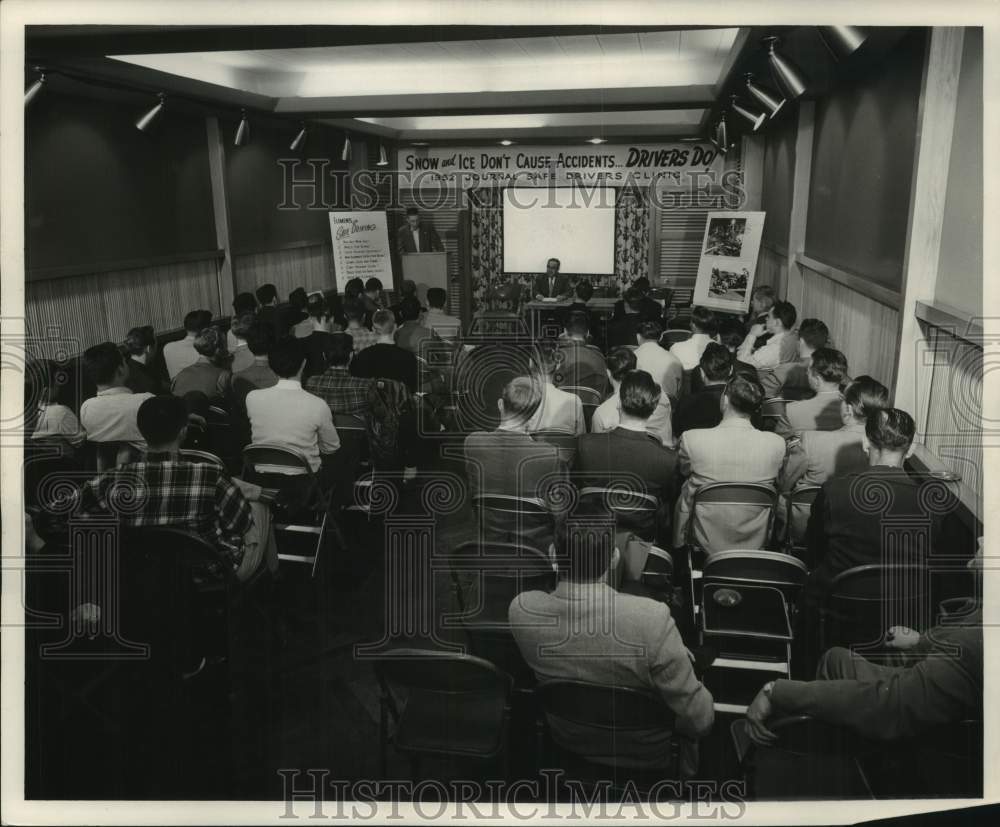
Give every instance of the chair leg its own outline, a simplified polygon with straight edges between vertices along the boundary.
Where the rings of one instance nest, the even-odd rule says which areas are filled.
[[[329,516],[328,512],[324,510],[317,541],[316,547],[314,553],[313,564],[311,570],[311,578],[315,577],[321,550],[323,545],[324,537]]]

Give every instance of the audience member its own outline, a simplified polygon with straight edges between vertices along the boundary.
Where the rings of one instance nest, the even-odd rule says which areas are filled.
[[[236,295],[232,304],[233,308],[233,314],[232,319],[235,320],[244,315],[249,314],[255,317],[258,307],[256,298],[253,293],[247,292],[243,292]],[[230,352],[234,352],[237,346],[237,340],[231,325],[227,335],[227,347]]]
[[[252,314],[247,313],[234,318],[226,339],[227,343],[234,343],[228,348],[232,358],[230,369],[233,374],[240,372],[252,366],[254,362],[254,356],[247,345],[246,336],[248,331],[257,321],[256,317]]]
[[[419,308],[418,319],[426,312],[426,308],[420,306],[416,282],[410,279],[404,279],[400,286],[399,293],[399,300],[388,308],[394,313],[397,327],[402,326],[406,320],[402,318],[400,311],[402,302],[409,298],[416,300]]]
[[[324,295],[319,292],[309,294],[305,310],[307,314],[306,318],[297,324],[294,329],[295,338],[307,339],[315,333],[332,333],[338,327],[334,320],[332,312]]]
[[[362,279],[355,277],[347,281],[344,288],[344,304],[351,302],[360,300],[364,292],[364,283]]]
[[[569,314],[565,323],[565,337],[559,340],[556,355],[558,365],[554,379],[558,386],[580,386],[593,389],[603,399],[607,391],[607,368],[605,358],[599,349],[587,343],[587,337],[589,328],[587,315],[583,312],[577,311]]]
[[[382,282],[377,277],[371,277],[365,282],[364,289],[361,299],[369,318],[373,319],[375,313],[381,309],[385,309],[386,303]]]
[[[727,385],[733,374],[733,362],[731,354],[723,345],[710,341],[700,357],[698,390],[680,399],[673,415],[673,434],[678,438],[687,430],[716,427],[722,420],[722,397]]]
[[[271,387],[277,383],[278,377],[270,367],[268,357],[272,336],[272,329],[258,319],[245,332],[247,347],[253,358],[253,364],[233,374],[231,384],[234,410],[245,411],[245,400],[248,393],[253,390]]]
[[[699,514],[691,515],[693,493],[703,485],[716,482],[746,482],[773,484],[781,468],[785,455],[785,443],[778,435],[755,430],[750,419],[758,411],[763,400],[763,391],[759,384],[740,377],[731,379],[722,395],[722,421],[714,428],[688,430],[681,436],[679,444],[679,462],[681,474],[686,480],[677,503],[674,524],[674,546],[679,547],[685,544],[689,519],[694,519],[693,538],[700,547],[709,552],[737,548],[764,548],[767,540],[768,517],[754,507],[726,504],[699,506]]]
[[[637,330],[637,339],[638,345],[636,352],[637,369],[647,371],[670,398],[673,404],[679,398],[683,375],[683,368],[680,360],[658,344],[663,329],[659,323],[652,321],[639,323]]]
[[[165,383],[159,372],[154,369],[153,362],[156,352],[156,340],[153,326],[131,328],[125,340],[125,348],[128,353],[128,378],[125,385],[135,393],[150,393],[157,394],[165,392]]]
[[[609,350],[616,347],[629,346],[634,347],[636,342],[637,328],[641,319],[642,296],[639,290],[634,287],[630,287],[625,292],[623,298],[616,303],[611,319],[607,322],[607,346]]]
[[[207,310],[193,310],[186,315],[184,320],[185,338],[181,340],[170,342],[163,346],[163,355],[168,375],[171,382],[180,371],[198,361],[199,355],[194,346],[195,337],[211,324],[212,313]]]
[[[418,388],[418,361],[413,353],[398,346],[395,341],[396,326],[393,314],[388,310],[378,310],[373,317],[373,330],[378,334],[376,342],[357,353],[350,366],[352,375],[362,378],[378,378],[389,379],[401,382],[414,394]]]
[[[692,370],[698,367],[701,356],[706,347],[710,343],[718,341],[718,322],[714,312],[706,308],[698,306],[693,309],[691,316],[691,324],[692,334],[690,338],[684,341],[674,343],[670,347],[670,353],[679,359],[684,370]]]
[[[743,327],[735,318],[728,318],[721,321],[719,325],[719,341],[730,352],[733,362],[733,369],[734,375],[742,376],[751,381],[758,381],[758,372],[756,367],[738,358],[738,350],[744,339]]]
[[[347,325],[345,332],[351,335],[356,353],[378,342],[378,333],[369,329],[365,325],[366,313],[364,305],[360,300],[345,301],[344,310]]]
[[[598,406],[594,412],[591,424],[591,433],[603,433],[617,428],[621,420],[620,386],[625,376],[630,372],[636,370],[636,361],[635,352],[625,347],[620,347],[611,351],[607,360],[607,374],[612,392],[608,399]],[[653,436],[666,448],[673,448],[674,442],[671,424],[671,404],[669,398],[661,390],[659,401],[655,410],[646,423],[646,431]]]
[[[738,357],[760,370],[773,368],[781,363],[784,346],[784,339],[793,328],[796,320],[796,310],[789,302],[777,301],[771,308],[767,317],[766,329],[767,333],[759,339],[766,339],[762,344],[758,344],[758,337],[754,337],[753,332],[747,336],[738,352]]]
[[[570,293],[570,286],[568,277],[560,273],[561,261],[556,258],[549,258],[546,264],[546,272],[537,276],[534,282],[534,299],[539,300],[546,298],[563,299]]]
[[[327,367],[324,372],[312,376],[306,381],[305,388],[325,401],[334,415],[340,414],[363,415],[365,411],[367,394],[372,380],[352,376],[349,371],[349,365],[354,354],[351,336],[345,333],[331,335],[325,348],[324,354]]]
[[[304,338],[312,332],[313,326],[308,313],[308,295],[304,288],[300,286],[291,291],[288,302],[285,308],[285,319],[284,324],[295,338]]]
[[[635,317],[636,322],[652,321],[660,322],[663,315],[663,306],[649,295],[651,286],[648,277],[639,277],[633,281],[631,285],[625,292],[623,298],[615,303],[612,313],[613,320],[620,320],[625,317],[630,316]],[[627,344],[632,344],[630,340]]]
[[[427,294],[428,310],[423,320],[424,325],[434,332],[437,336],[444,340],[451,341],[459,340],[461,333],[461,320],[457,317],[449,315],[445,310],[449,294],[442,288],[434,287],[428,289]]]
[[[787,405],[784,414],[776,425],[775,432],[786,437],[796,432],[811,431],[829,431],[839,429],[842,424],[841,411],[841,386],[848,378],[847,360],[841,352],[828,348],[821,348],[812,353],[808,376],[808,382],[815,394],[810,398],[792,402]]]
[[[277,444],[293,450],[306,457],[313,472],[320,472],[323,458],[333,454],[340,448],[340,440],[333,422],[330,408],[323,400],[303,389],[299,381],[306,359],[301,344],[293,338],[272,345],[268,355],[269,365],[279,379],[274,386],[249,392],[246,397],[246,409],[250,422],[253,442]],[[324,467],[324,478],[329,479],[327,472],[332,467],[328,461]]]
[[[529,432],[556,431],[578,435],[586,432],[586,427],[581,398],[575,395],[557,388],[553,381],[556,371],[562,368],[557,362],[559,353],[551,342],[541,342],[536,349],[534,373],[541,389],[542,398],[537,410],[528,425]]]
[[[87,434],[87,439],[92,442],[128,442],[141,449],[145,447],[144,437],[139,430],[136,418],[139,407],[147,399],[153,397],[151,393],[133,393],[126,385],[128,366],[117,346],[109,341],[87,349],[83,356],[84,370],[97,387],[97,395],[83,402],[80,409],[80,423]]]
[[[751,312],[747,317],[742,336],[747,337],[753,335],[753,341],[757,338],[766,334],[767,320],[771,307],[775,304],[776,296],[774,289],[769,285],[758,285],[751,293]]]
[[[513,598],[507,614],[512,632],[523,657],[539,681],[562,679],[650,691],[660,698],[675,716],[672,730],[617,731],[611,728],[597,728],[550,716],[548,723],[555,742],[569,751],[589,755],[609,755],[635,766],[663,767],[669,765],[672,736],[682,736],[681,771],[686,778],[696,774],[698,762],[697,739],[709,734],[714,720],[713,697],[694,674],[691,657],[666,604],[650,599],[618,592],[608,584],[609,575],[618,565],[619,550],[610,551],[610,544],[579,541],[574,537],[571,522],[568,530],[560,529],[556,538],[559,581],[553,592],[525,591]]]
[[[435,337],[433,331],[421,323],[420,318],[422,309],[416,295],[404,297],[399,304],[396,318],[402,319],[402,325],[395,330],[395,344],[404,349],[416,355],[421,355],[422,343]]]
[[[32,439],[61,440],[69,449],[81,445],[87,436],[78,419],[71,409],[61,401],[61,391],[67,380],[67,369],[50,360],[42,360],[37,365],[37,370],[33,371],[38,381],[38,387],[31,390],[37,401],[37,414],[34,418],[31,434]],[[26,395],[26,401],[30,398]]]
[[[199,356],[196,362],[180,371],[173,380],[171,387],[173,395],[184,398],[187,393],[198,392],[203,393],[209,400],[216,398],[226,398],[229,393],[232,374],[229,369],[220,366],[226,357],[225,339],[222,333],[214,327],[209,327],[199,332],[194,341],[194,347]]]
[[[812,355],[817,349],[829,347],[829,334],[826,325],[820,320],[809,318],[802,321],[798,328],[797,361],[782,362],[770,370],[761,371],[759,377],[767,398],[778,397],[789,399],[804,399],[814,394],[807,377]]]

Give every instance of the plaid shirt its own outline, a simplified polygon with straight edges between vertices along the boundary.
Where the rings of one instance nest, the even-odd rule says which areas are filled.
[[[78,512],[84,514],[114,514],[122,525],[129,527],[170,526],[191,530],[219,549],[237,569],[243,557],[243,536],[253,523],[250,505],[240,489],[225,472],[212,465],[184,461],[166,453],[149,453],[142,461],[124,464],[89,481],[69,496],[76,499]]]
[[[344,331],[352,336],[354,353],[356,353],[376,343],[379,335],[377,332],[363,328],[348,328]]]
[[[346,366],[331,366],[324,373],[315,375],[308,379],[305,385],[306,390],[325,400],[334,414],[355,414],[363,412],[367,405],[366,399],[371,380],[352,376]]]

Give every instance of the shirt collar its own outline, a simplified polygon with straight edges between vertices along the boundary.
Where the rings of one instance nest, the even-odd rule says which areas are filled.
[[[720,422],[719,427],[730,427],[753,428],[751,421],[747,418],[739,417],[729,417],[724,419]]]
[[[288,389],[301,389],[301,383],[298,379],[286,378],[279,378],[275,386],[273,387]]]
[[[97,396],[103,396],[131,394],[133,393],[130,388],[121,386],[97,390]]]
[[[637,425],[627,424],[621,420],[616,428],[626,431],[645,434],[646,432],[646,427],[644,423]]]
[[[561,578],[558,582],[554,592],[557,596],[569,599],[592,599],[602,592],[610,590],[608,584],[602,579],[595,581],[583,582],[579,582]]]

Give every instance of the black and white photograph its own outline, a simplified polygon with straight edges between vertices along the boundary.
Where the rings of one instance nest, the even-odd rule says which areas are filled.
[[[903,816],[1000,823],[997,690],[997,424],[1000,285],[984,281],[984,261],[997,261],[998,181],[984,147],[998,147],[997,3],[966,0],[945,4],[685,3],[670,0],[270,2],[4,0],[0,5],[0,460],[3,573],[0,579],[0,824],[608,823],[859,824]]]

